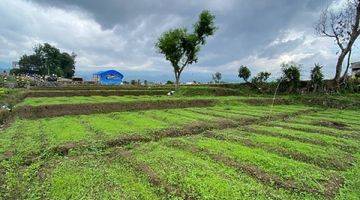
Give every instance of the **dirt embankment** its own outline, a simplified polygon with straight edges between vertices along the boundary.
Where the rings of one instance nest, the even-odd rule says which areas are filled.
[[[59,91],[53,90],[49,91],[43,90],[44,91],[41,90],[37,91],[31,91],[27,92],[26,97],[61,97],[66,96],[64,97],[79,96],[117,96],[132,95],[136,96],[145,95],[166,95],[168,91],[169,90],[72,90],[74,91],[69,90]]]
[[[113,86],[93,85],[75,85],[73,86],[53,87],[32,87],[31,90],[40,91],[51,91],[49,90],[55,91],[84,90],[173,90],[175,86],[171,85],[151,86],[145,86],[131,85]]]
[[[241,100],[244,102],[248,104],[257,106],[270,105],[274,104],[275,105],[286,105],[293,104],[295,103],[287,99],[281,98],[271,99],[273,98],[250,98],[248,99]]]
[[[195,100],[172,100],[150,101],[143,101],[120,103],[104,103],[82,104],[73,104],[51,105],[47,105],[34,107],[30,106],[17,107],[14,111],[19,117],[24,118],[33,118],[54,117],[68,115],[94,114],[99,113],[106,113],[122,111],[132,111],[139,110],[160,109],[182,108],[191,107],[201,107],[214,106],[216,102],[215,100],[203,99],[199,99]]]

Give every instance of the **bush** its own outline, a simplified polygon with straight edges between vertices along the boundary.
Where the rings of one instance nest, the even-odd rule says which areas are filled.
[[[323,84],[323,78],[324,76],[322,72],[322,66],[319,64],[315,64],[314,68],[311,71],[310,80],[311,78],[311,85],[313,89],[313,91],[317,91]]]
[[[268,88],[266,86],[266,82],[270,76],[272,74],[268,72],[261,72],[256,75],[256,76],[252,78],[251,83],[252,87],[256,88],[259,91],[263,93],[266,89],[264,88]]]
[[[288,92],[293,92],[297,90],[299,88],[300,84],[300,68],[296,63],[292,62],[288,63],[286,63],[282,64],[283,80],[287,82],[288,90]]]
[[[262,84],[266,82],[269,77],[270,77],[271,73],[267,72],[262,72],[258,73],[254,78],[253,76],[252,83],[255,84]]]
[[[355,79],[360,79],[360,72],[359,72],[355,74]]]
[[[173,85],[175,83],[169,80],[166,82],[166,85]]]

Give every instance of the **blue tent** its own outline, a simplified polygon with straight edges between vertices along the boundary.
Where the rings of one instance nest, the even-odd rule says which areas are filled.
[[[94,74],[93,75],[93,76],[95,80],[96,81],[103,85],[119,85],[121,84],[124,77],[124,75],[119,72],[115,70],[109,70],[105,71],[101,71]]]

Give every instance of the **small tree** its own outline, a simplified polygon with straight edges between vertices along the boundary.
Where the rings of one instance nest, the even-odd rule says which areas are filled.
[[[324,76],[322,70],[322,66],[319,64],[315,64],[314,68],[311,70],[311,74],[310,76],[311,80],[311,84],[314,89],[314,91],[317,91],[319,86],[320,88],[323,84],[323,78]]]
[[[212,75],[212,79],[213,79],[215,83],[220,83],[222,78],[222,74],[220,72],[216,72],[216,73]]]
[[[248,80],[251,75],[251,73],[248,67],[243,65],[241,66],[240,67],[238,71],[239,72],[238,75],[239,78],[243,78],[243,79],[247,84],[248,82]]]
[[[262,72],[258,73],[255,77],[253,77],[251,82],[257,86],[262,85],[266,82],[269,77],[270,77],[271,73],[267,72]]]
[[[288,63],[286,63],[282,64],[283,79],[288,82],[289,86],[289,92],[292,92],[299,87],[300,83],[300,68],[296,63],[292,62]]]
[[[198,60],[197,54],[200,50],[200,46],[206,44],[206,37],[213,35],[216,29],[214,22],[215,16],[208,11],[204,11],[200,14],[198,22],[194,26],[194,33],[188,33],[187,29],[183,28],[179,28],[170,30],[162,34],[155,45],[160,53],[165,55],[166,60],[170,61],[172,65],[174,71],[175,79],[175,87],[178,88],[181,74],[186,66],[197,62]]]

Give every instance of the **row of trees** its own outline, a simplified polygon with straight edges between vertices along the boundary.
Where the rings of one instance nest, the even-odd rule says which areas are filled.
[[[44,75],[50,75],[54,74],[59,77],[72,78],[75,72],[75,61],[76,55],[73,53],[70,54],[66,52],[62,52],[57,48],[47,43],[43,43],[45,44],[40,44],[34,47],[34,53],[30,55],[24,55],[20,58],[19,63],[20,69],[13,69],[10,73],[17,74],[35,74],[43,76]]]
[[[351,52],[354,44],[360,34],[360,0],[347,0],[344,7],[336,10],[329,8],[323,11],[318,22],[315,26],[315,29],[318,35],[334,39],[340,50],[336,66],[336,72],[333,80],[336,85],[339,85],[341,80],[346,80],[347,75],[350,63]],[[166,32],[161,35],[156,44],[157,49],[160,53],[164,54],[166,59],[171,62],[175,76],[175,84],[178,88],[181,74],[186,66],[197,62],[198,60],[197,54],[200,50],[200,46],[205,44],[206,37],[213,35],[217,28],[214,24],[215,16],[208,11],[204,11],[200,14],[198,22],[194,25],[194,29],[193,33],[188,33],[187,29],[183,28],[173,29]],[[252,79],[252,82],[261,82],[267,79],[271,74],[266,72],[260,73]],[[344,74],[341,77],[343,62],[347,55],[348,57],[347,67]],[[214,74],[213,79],[215,82],[221,80],[221,74]],[[249,73],[245,68],[242,68],[246,82],[246,74]],[[293,72],[293,68],[289,68],[287,73]]]
[[[288,86],[288,92],[293,92],[297,90],[300,86],[301,71],[299,65],[293,62],[288,63],[284,63],[281,67],[282,71],[282,76],[278,80],[279,84],[283,82]],[[251,73],[250,69],[246,66],[241,66],[238,71],[238,77],[243,79],[247,83],[255,87],[260,90],[264,85],[270,77],[271,73],[264,71],[265,72],[260,72],[249,81],[250,76],[251,78]],[[319,64],[315,64],[314,68],[311,71],[309,85],[313,91],[318,91],[324,82],[324,76],[322,70],[322,66]]]

